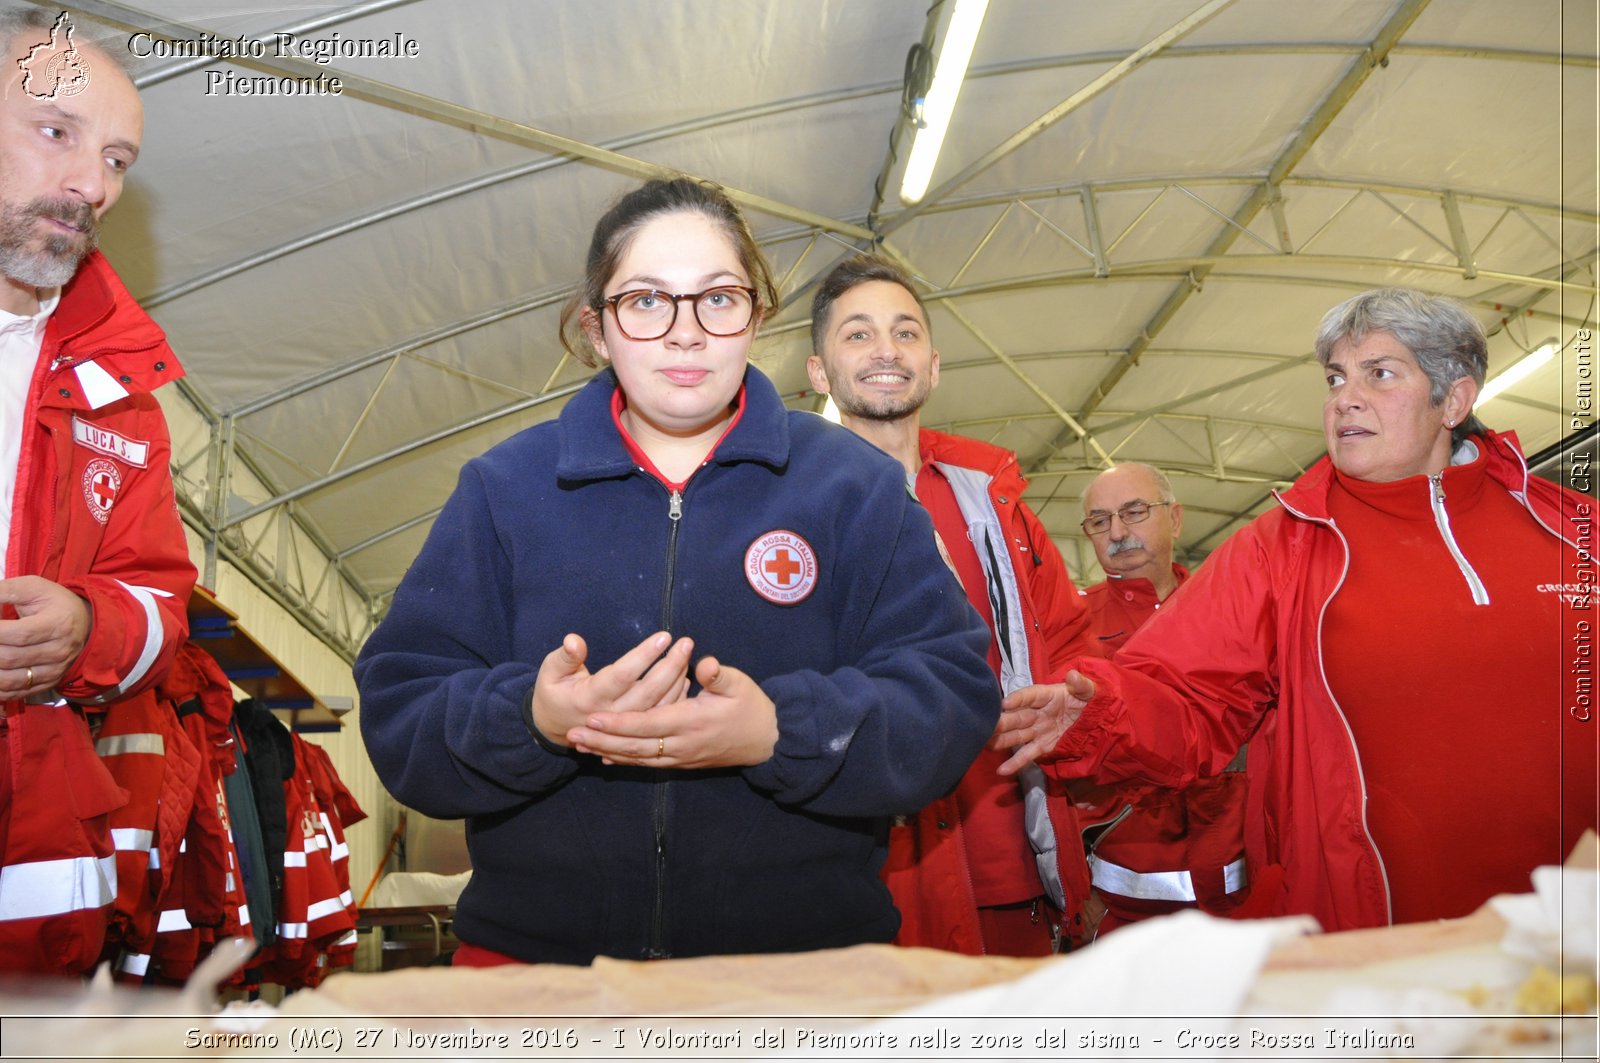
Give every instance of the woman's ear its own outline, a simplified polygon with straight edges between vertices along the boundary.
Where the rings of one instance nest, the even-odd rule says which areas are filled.
[[[610,363],[610,356],[605,344],[602,314],[591,307],[586,306],[581,309],[579,316],[580,325],[591,347],[603,362]]]
[[[1452,382],[1446,393],[1443,404],[1444,419],[1447,426],[1453,428],[1463,422],[1471,413],[1480,390],[1479,385],[1469,377],[1461,377]]]

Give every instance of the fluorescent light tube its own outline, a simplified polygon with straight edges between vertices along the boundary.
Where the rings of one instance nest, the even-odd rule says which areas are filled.
[[[1486,383],[1474,404],[1475,409],[1480,407],[1506,390],[1525,380],[1554,357],[1557,347],[1555,339],[1550,339]]]
[[[956,5],[947,28],[923,110],[923,122],[916,133],[902,183],[900,199],[908,205],[920,202],[926,192],[945,137],[954,108],[988,4],[988,0],[955,0]]]

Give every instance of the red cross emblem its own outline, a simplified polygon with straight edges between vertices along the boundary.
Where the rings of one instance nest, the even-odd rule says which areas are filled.
[[[107,459],[94,459],[85,466],[82,484],[83,495],[90,513],[102,525],[108,521],[110,512],[120,491],[121,483],[121,472],[115,463]]]
[[[788,530],[775,530],[756,539],[747,550],[744,567],[748,582],[760,596],[775,604],[787,605],[799,603],[811,594],[817,582],[817,561],[813,549],[803,537]]]
[[[788,587],[795,576],[802,572],[802,567],[793,557],[787,549],[780,547],[773,551],[770,559],[764,562],[763,569],[779,586]]]

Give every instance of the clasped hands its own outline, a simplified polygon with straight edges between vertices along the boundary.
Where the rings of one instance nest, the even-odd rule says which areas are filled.
[[[704,656],[692,670],[701,691],[688,698],[692,640],[686,637],[673,642],[667,632],[657,632],[611,663],[592,672],[587,667],[588,646],[581,636],[571,633],[541,663],[534,689],[532,713],[535,726],[550,742],[601,757],[605,764],[681,769],[750,766],[770,759],[778,739],[775,705],[748,674]]]

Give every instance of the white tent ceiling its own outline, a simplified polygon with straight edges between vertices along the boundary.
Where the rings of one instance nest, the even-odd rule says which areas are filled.
[[[803,372],[810,284],[842,255],[878,236],[927,283],[945,374],[924,421],[1016,449],[1034,481],[1028,495],[1077,575],[1093,574],[1077,498],[1106,455],[1163,465],[1188,507],[1187,545],[1200,558],[1320,455],[1321,375],[1308,359],[1314,327],[1326,308],[1362,289],[1397,282],[1463,298],[1491,329],[1491,375],[1549,336],[1565,342],[1594,321],[1597,259],[1597,27],[1595,0],[992,0],[929,198],[912,210],[890,195],[874,215],[874,191],[900,113],[904,55],[931,24],[928,0],[479,0],[390,0],[353,4],[147,0],[140,6],[89,1],[73,8],[89,36],[187,41],[265,39],[262,60],[136,59],[148,115],[144,152],[103,240],[114,265],[166,330],[190,373],[173,421],[185,512],[198,538],[265,584],[342,654],[353,652],[415,553],[462,462],[523,427],[554,416],[588,371],[561,355],[555,314],[577,277],[590,227],[611,198],[660,166],[712,177],[737,190],[780,277],[786,302],[753,354],[796,407],[815,408]],[[1481,413],[1537,451],[1568,434],[1579,393],[1581,343]],[[415,41],[412,58],[277,59],[274,33],[297,40]],[[342,95],[250,96],[222,91],[228,75],[341,78]]]

